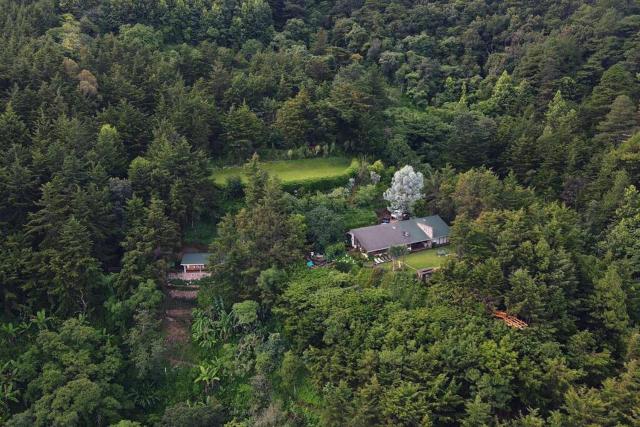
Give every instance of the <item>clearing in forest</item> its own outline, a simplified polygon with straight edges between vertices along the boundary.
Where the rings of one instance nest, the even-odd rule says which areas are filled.
[[[166,296],[163,308],[164,314],[162,324],[163,334],[165,338],[165,346],[167,353],[167,357],[172,365],[191,364],[189,351],[191,336],[191,330],[192,310],[195,308],[197,299],[197,286],[181,286],[165,285],[165,292]]]
[[[263,169],[273,175],[278,176],[283,183],[301,180],[334,177],[342,175],[346,173],[351,164],[351,160],[344,157],[328,157],[324,158],[316,158],[260,162]],[[244,182],[246,177],[242,166],[238,166],[213,170],[212,178],[216,184],[224,185],[231,176],[239,176]]]

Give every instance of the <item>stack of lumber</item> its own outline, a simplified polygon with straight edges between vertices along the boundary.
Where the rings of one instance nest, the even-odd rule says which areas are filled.
[[[494,317],[502,320],[506,324],[511,327],[518,329],[524,329],[529,325],[523,321],[514,316],[509,316],[506,312],[502,311],[494,311],[493,313]]]

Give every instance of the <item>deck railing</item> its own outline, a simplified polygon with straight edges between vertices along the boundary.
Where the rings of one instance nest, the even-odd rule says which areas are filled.
[[[186,281],[190,281],[199,280],[205,277],[209,277],[211,273],[204,271],[198,272],[177,272],[168,274],[168,279],[170,280],[174,279]]]

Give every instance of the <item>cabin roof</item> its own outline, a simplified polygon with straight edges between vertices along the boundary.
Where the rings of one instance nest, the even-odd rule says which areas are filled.
[[[412,244],[449,236],[449,227],[438,214],[431,216],[369,226],[351,230],[350,232],[358,241],[361,246],[368,252],[384,250],[392,246],[401,245],[408,245]],[[418,224],[423,224],[432,228],[433,232],[433,237],[428,236]]]
[[[182,258],[181,265],[207,265],[209,264],[208,260],[210,255],[209,253],[185,253]]]

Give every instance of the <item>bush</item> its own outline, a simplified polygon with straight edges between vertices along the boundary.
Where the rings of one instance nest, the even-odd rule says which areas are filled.
[[[327,260],[332,261],[345,255],[346,251],[344,243],[336,243],[326,247],[325,256]]]
[[[355,208],[353,209],[348,209],[343,215],[345,222],[345,229],[348,230],[365,226],[373,225],[377,223],[377,215],[372,210],[366,209]]]
[[[347,255],[345,255],[340,258],[336,260],[335,267],[338,271],[345,273],[349,273],[352,269],[356,267],[358,264],[354,259]]]
[[[382,193],[376,185],[370,184],[371,185],[360,186],[356,192],[355,197],[355,202],[358,206],[363,207],[371,207],[375,205],[377,201],[381,199]]]
[[[258,312],[259,306],[257,302],[250,300],[246,300],[242,302],[235,303],[232,308],[233,313],[236,318],[236,321],[239,326],[248,326],[256,322],[258,318]]]
[[[227,178],[225,188],[226,197],[230,199],[234,199],[242,197],[244,193],[244,189],[242,181],[240,177],[235,175]]]

